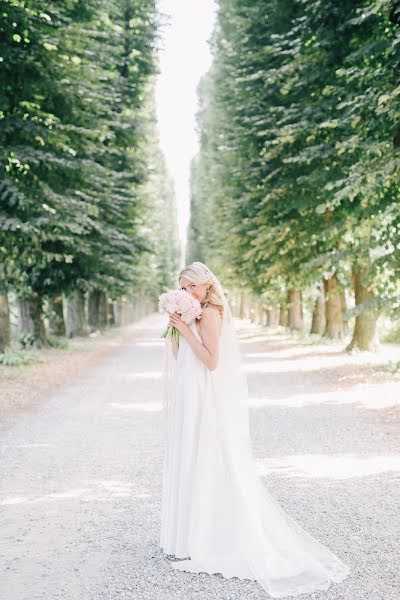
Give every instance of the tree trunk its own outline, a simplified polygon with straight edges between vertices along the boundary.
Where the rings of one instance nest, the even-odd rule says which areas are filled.
[[[287,297],[288,309],[288,324],[289,328],[296,330],[302,330],[303,326],[303,317],[302,296],[302,291],[295,288],[289,288]]]
[[[29,345],[33,343],[34,337],[34,324],[31,315],[31,311],[30,306],[31,300],[27,298],[19,297],[18,296],[17,300],[19,316],[18,329],[18,336],[19,340],[22,345]]]
[[[340,339],[344,337],[345,333],[344,323],[342,309],[341,291],[335,273],[330,279],[324,280],[325,303],[326,309],[326,324],[324,336],[331,339]]]
[[[67,298],[67,337],[85,336],[88,334],[88,330],[85,324],[85,302],[84,293],[79,290],[74,290]]]
[[[239,315],[239,319],[244,319],[245,309],[245,293],[242,289],[240,296]]]
[[[315,334],[323,335],[326,325],[325,302],[325,297],[324,290],[321,291],[315,302],[312,318],[312,323],[310,333]]]
[[[255,321],[255,315],[253,298],[250,295],[247,302],[248,314],[248,318],[253,324]]]
[[[139,289],[139,292],[137,296],[136,303],[136,320],[138,320],[142,318],[143,314],[143,306],[144,302],[143,293],[141,289]]]
[[[269,307],[266,312],[267,316],[266,325],[267,327],[271,327],[273,324],[273,318],[272,309]]]
[[[280,315],[279,306],[275,305],[271,307],[271,316],[272,326],[276,327],[275,326],[279,325],[279,319]]]
[[[88,325],[90,331],[101,330],[107,327],[109,319],[109,315],[113,314],[109,310],[107,297],[104,291],[96,289],[89,292],[88,303]],[[112,304],[111,306],[111,311],[112,311]]]
[[[238,318],[239,314],[240,296],[240,292],[236,290],[235,293],[235,297],[234,302],[232,306],[232,315],[236,318]]]
[[[108,304],[108,321],[110,325],[116,325],[116,321],[115,310],[116,305],[114,303],[110,302]],[[154,311],[156,310],[155,308]]]
[[[259,316],[259,322],[261,326],[265,326],[266,318],[266,311],[264,306],[260,303],[258,304]]]
[[[283,327],[285,327],[287,326],[288,314],[287,308],[282,304],[280,304],[279,309],[279,325]]]
[[[379,349],[379,342],[376,327],[377,316],[375,308],[362,307],[361,309],[360,304],[374,301],[374,294],[370,284],[366,281],[369,271],[368,266],[360,267],[353,265],[353,281],[355,296],[355,302],[356,308],[360,307],[361,312],[356,317],[355,326],[352,339],[346,350],[349,351],[356,349],[363,351],[375,351]]]
[[[47,338],[44,320],[42,294],[36,293],[32,298],[19,298],[17,299],[19,310],[19,340],[22,345],[31,345],[36,348],[48,347],[50,344]]]
[[[7,291],[0,294],[0,352],[4,352],[6,347],[10,346],[11,340],[10,315]]]
[[[349,333],[348,332],[349,327],[348,325],[348,321],[344,319],[344,316],[347,310],[347,306],[345,292],[343,289],[340,294],[342,311],[343,321],[343,326],[345,334]]]
[[[43,301],[41,293],[36,293],[34,296],[30,305],[31,307],[31,316],[33,321],[34,327],[34,347],[39,348],[46,347],[51,345],[47,338],[45,324],[44,320]]]
[[[101,329],[105,329],[107,327],[108,323],[108,316],[107,303],[108,305],[107,297],[104,291],[100,291],[99,304],[99,324]],[[144,298],[141,303],[142,311],[144,307]]]
[[[51,333],[57,336],[65,336],[66,332],[63,310],[63,299],[61,294],[54,296],[49,298],[49,329]]]
[[[124,323],[123,311],[123,307],[122,303],[116,303],[114,309],[115,321],[116,326],[121,326],[126,323]]]
[[[88,326],[90,333],[99,329],[99,317],[100,295],[100,290],[94,289],[89,292],[88,297]]]

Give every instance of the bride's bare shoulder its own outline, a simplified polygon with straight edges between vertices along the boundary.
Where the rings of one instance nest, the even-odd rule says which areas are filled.
[[[219,329],[221,328],[222,319],[222,315],[220,309],[217,305],[209,304],[204,308],[203,307],[202,315],[199,321],[200,327],[203,316],[213,315],[216,314],[217,316],[218,321]]]
[[[205,308],[203,308],[202,314],[216,313],[218,315],[222,318],[222,316],[220,308],[216,305],[212,304],[208,304]]]

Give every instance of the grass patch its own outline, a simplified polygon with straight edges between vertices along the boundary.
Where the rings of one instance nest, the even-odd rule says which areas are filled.
[[[44,362],[38,357],[37,353],[29,351],[24,349],[20,350],[17,350],[6,348],[4,352],[0,354],[0,365],[9,366],[20,366],[37,362]]]
[[[400,361],[388,361],[390,362],[386,365],[386,369],[389,373],[394,374],[399,374],[400,372]]]
[[[62,349],[67,349],[69,348],[69,344],[67,339],[63,337],[60,337],[52,335],[47,335],[47,338],[51,346],[55,348]]]
[[[392,343],[399,344],[400,342],[400,328],[396,328],[398,329],[392,330],[387,332],[382,335],[382,341],[385,343]]]

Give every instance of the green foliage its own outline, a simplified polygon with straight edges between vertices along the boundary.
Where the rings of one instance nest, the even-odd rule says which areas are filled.
[[[146,288],[148,277],[154,274],[143,266],[154,259],[160,262],[159,269],[171,269],[174,262],[174,220],[169,225],[171,259],[163,266],[163,247],[157,247],[151,222],[158,222],[160,198],[150,195],[146,186],[150,176],[159,178],[159,185],[171,186],[161,157],[156,164],[149,166],[149,127],[155,127],[155,116],[148,96],[154,95],[154,84],[148,87],[156,71],[155,53],[158,22],[155,0],[76,0],[57,2],[0,0],[0,223],[0,286],[26,298],[97,289],[104,291],[111,300],[122,298],[134,289]],[[173,189],[167,191],[169,206],[173,210]]]
[[[199,94],[200,154],[196,158],[192,178],[192,202],[194,218],[190,230],[193,253],[202,252],[211,263],[217,247],[223,264],[231,270],[232,278],[259,295],[272,288],[275,299],[280,297],[277,287],[296,286],[306,287],[335,273],[347,285],[351,284],[351,264],[358,266],[368,265],[369,280],[379,309],[394,314],[399,310],[400,220],[400,155],[394,139],[400,130],[400,90],[398,78],[400,28],[389,20],[390,0],[372,3],[368,0],[287,0],[240,2],[233,0],[220,0],[217,26],[213,38],[214,63]],[[199,250],[196,246],[203,237],[208,241]],[[213,228],[207,217],[212,216]]]
[[[145,161],[148,171],[147,181],[143,189],[144,206],[142,210],[143,234],[148,237],[150,250],[146,261],[141,263],[141,284],[148,294],[158,300],[158,295],[176,285],[176,279],[180,261],[180,247],[178,233],[177,211],[175,201],[175,191],[173,182],[167,170],[165,159],[160,149],[160,143],[156,123],[154,95],[153,91],[155,83],[153,79],[148,87],[146,100],[143,106],[143,110],[147,116],[145,123],[145,136],[146,140],[145,155]]]
[[[140,106],[140,93],[145,77],[151,70],[153,28],[149,31],[152,3],[120,2],[116,4],[94,0],[83,7],[81,2],[36,4],[33,9],[22,3],[5,3],[8,18],[4,21],[4,36],[2,83],[4,108],[1,132],[1,162],[4,172],[0,185],[2,204],[1,237],[7,255],[5,276],[18,291],[35,289],[45,293],[68,291],[77,285],[84,288],[99,285],[111,293],[119,291],[134,281],[136,257],[146,249],[144,240],[139,239],[137,219],[140,208],[138,189],[144,177],[139,151],[140,133],[134,108]],[[23,46],[13,47],[15,24],[25,32]],[[141,59],[133,60],[133,35]],[[148,32],[150,40],[144,38],[144,31]],[[100,44],[107,35],[107,45]],[[126,132],[133,123],[132,134]]]
[[[392,323],[391,327],[387,328],[382,337],[382,341],[388,343],[400,343],[400,323],[398,319],[399,318]]]
[[[32,352],[25,350],[13,350],[8,348],[2,353],[0,353],[0,365],[9,366],[20,366],[24,365],[38,362],[42,362],[38,357],[37,353]]]
[[[18,340],[20,346],[24,349],[28,348],[33,347],[35,341],[35,337],[32,333],[24,332],[19,335]]]
[[[392,374],[399,374],[400,372],[400,361],[389,361],[386,368],[387,371]]]
[[[68,349],[69,347],[69,343],[67,339],[53,335],[48,335],[47,338],[50,345],[55,348],[60,349]]]

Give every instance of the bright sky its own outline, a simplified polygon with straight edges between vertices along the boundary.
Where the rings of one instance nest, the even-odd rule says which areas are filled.
[[[186,242],[186,231],[189,219],[190,205],[190,195],[189,184],[191,159],[197,153],[198,147],[197,135],[195,131],[195,114],[198,110],[196,89],[201,76],[210,68],[212,58],[208,44],[213,28],[216,8],[213,0],[158,0],[159,10],[167,16],[160,43],[159,62],[160,73],[157,80],[156,92],[157,114],[161,146],[166,158],[168,167],[175,183],[179,227],[184,261],[184,253]]]

